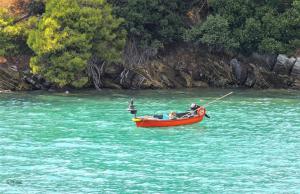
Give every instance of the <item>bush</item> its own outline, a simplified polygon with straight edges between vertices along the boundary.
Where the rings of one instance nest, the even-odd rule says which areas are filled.
[[[284,46],[281,42],[276,40],[273,38],[265,38],[265,40],[264,38],[260,44],[259,49],[260,52],[265,53],[263,52],[274,54],[279,53],[283,53],[287,50],[284,47]]]
[[[128,0],[122,3],[115,0],[111,2],[116,6],[115,11],[118,15],[126,20],[124,28],[128,31],[128,36],[135,39],[139,41],[141,47],[144,48],[150,47],[151,48],[161,48],[170,43],[177,41],[182,40],[182,35],[184,30],[184,26],[182,17],[181,17],[184,12],[184,3],[180,0],[170,0],[166,1],[152,0]]]
[[[0,56],[13,56],[21,54],[26,54],[30,53],[30,49],[28,47],[26,43],[28,29],[29,27],[29,22],[24,22],[15,24],[14,22],[16,18],[10,14],[8,10],[6,9],[0,8],[0,46],[1,44],[0,51]]]
[[[35,52],[36,56],[32,58],[30,63],[33,73],[38,73],[42,75],[48,80],[56,84],[60,87],[68,86],[81,87],[88,83],[88,76],[86,71],[89,64],[95,61],[117,62],[121,59],[122,50],[125,43],[125,32],[118,29],[123,20],[117,18],[112,15],[112,10],[109,4],[102,0],[85,1],[79,0],[48,0],[46,6],[46,11],[42,18],[38,23],[36,29],[31,31],[28,39],[28,43],[31,48]]]
[[[214,16],[210,15],[212,16],[208,16],[207,20],[202,24],[198,24],[198,25],[191,29],[186,31],[185,36],[185,40],[188,41],[194,42],[198,44],[200,43],[205,44],[206,44],[211,47],[218,50],[223,49],[232,49],[238,47],[238,45],[231,36],[230,33],[229,25],[227,20],[219,15]]]
[[[219,47],[223,45],[224,48],[231,49],[247,54],[257,51],[264,53],[277,53],[281,52],[286,53],[296,49],[299,45],[300,33],[300,5],[299,0],[289,0],[263,1],[241,0],[210,0],[209,2],[215,16],[208,16],[207,21],[202,24],[197,25],[187,32],[187,40],[200,42]]]

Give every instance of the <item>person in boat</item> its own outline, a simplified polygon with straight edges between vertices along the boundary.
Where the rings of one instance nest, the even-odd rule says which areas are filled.
[[[197,114],[197,109],[201,107],[195,103],[192,103],[190,107],[190,110],[194,116],[195,115]]]
[[[190,110],[192,114],[193,115],[197,115],[197,109],[201,107],[202,106],[197,105],[196,103],[192,103],[190,109]],[[205,116],[205,117],[209,118],[211,117],[206,114],[205,115]]]
[[[169,119],[172,120],[177,119],[177,117],[176,112],[170,112],[169,115]]]
[[[173,120],[184,117],[192,117],[196,115],[197,115],[197,109],[201,107],[195,103],[192,103],[192,104],[189,111],[182,113],[170,112],[168,116],[169,121],[170,120]]]
[[[191,109],[186,112],[182,113],[177,113],[173,111],[168,114],[157,115],[153,115],[153,118],[164,120],[173,120],[183,118],[192,117],[197,115],[197,109],[201,107],[195,103],[192,103],[190,108]]]

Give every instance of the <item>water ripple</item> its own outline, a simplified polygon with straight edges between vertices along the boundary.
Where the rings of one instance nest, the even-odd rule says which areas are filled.
[[[267,91],[236,91],[235,95],[209,107],[208,114],[212,117],[199,124],[165,129],[150,129],[136,128],[130,121],[130,115],[125,111],[128,99],[133,96],[137,99],[136,103],[140,114],[176,110],[186,110],[191,102],[199,102],[200,96],[203,103],[229,92],[225,90],[123,91],[119,92],[107,90],[99,93],[93,91],[69,94],[25,93],[0,95],[0,193],[194,193],[298,193],[300,178],[300,92],[275,90]]]

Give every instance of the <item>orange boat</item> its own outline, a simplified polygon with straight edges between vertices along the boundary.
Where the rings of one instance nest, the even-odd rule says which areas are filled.
[[[231,92],[227,94],[210,102],[209,102],[202,106],[196,105],[198,104],[193,103],[188,111],[183,113],[178,113],[172,112],[168,115],[162,114],[164,115],[158,115],[138,117],[136,117],[137,111],[133,103],[133,99],[130,101],[128,109],[129,112],[134,115],[134,117],[131,121],[135,122],[137,127],[169,127],[174,126],[187,125],[197,123],[202,121],[204,117],[210,118],[206,113],[206,107],[207,107],[211,104],[216,102],[232,94],[234,93],[232,92]]]
[[[137,128],[138,127],[169,127],[174,126],[187,125],[197,123],[202,121],[204,116],[206,115],[206,111],[204,107],[200,107],[197,111],[197,114],[193,116],[189,116],[180,118],[170,119],[165,120],[152,117],[139,117],[131,119],[136,123]]]
[[[128,110],[132,114],[134,114],[134,119],[133,117],[132,121],[135,122],[137,127],[169,127],[174,126],[187,125],[197,123],[202,121],[204,116],[209,117],[206,113],[206,109],[203,107],[199,106],[193,103],[190,111],[182,113],[177,113],[173,112],[169,114],[169,115],[165,117],[164,115],[158,115],[148,116],[136,117],[137,110],[136,110],[134,105],[133,104],[133,100],[131,100]]]

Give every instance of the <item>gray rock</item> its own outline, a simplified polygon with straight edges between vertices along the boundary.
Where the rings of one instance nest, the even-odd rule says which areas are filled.
[[[30,71],[31,70],[27,69],[23,71],[23,74],[28,75],[30,75]]]
[[[267,70],[272,70],[275,64],[277,59],[277,55],[271,55],[263,54],[253,53],[251,57],[251,62],[259,65]]]
[[[30,84],[34,86],[36,83],[32,78],[28,77],[26,77],[25,80]]]
[[[207,88],[210,86],[208,84],[202,81],[194,81],[193,83],[193,87],[203,88]]]
[[[281,75],[289,75],[295,62],[296,62],[296,59],[293,57],[289,58],[285,55],[280,54],[279,56],[278,54],[277,60],[274,67],[274,72]]]
[[[51,92],[55,92],[57,91],[53,88],[49,88],[48,91]]]
[[[109,77],[113,79],[117,78],[121,73],[122,72],[124,68],[120,65],[115,64],[111,65],[105,65],[104,72],[107,78],[108,77]]]
[[[247,75],[247,71],[243,67],[239,61],[235,58],[230,61],[230,65],[232,69],[234,76],[238,82],[238,84],[242,85],[246,81]]]
[[[104,79],[103,82],[105,88],[116,89],[122,89],[122,88],[118,83],[116,79],[116,81],[111,79]]]
[[[235,77],[237,80],[240,80],[241,76],[242,69],[240,64],[238,60],[235,58],[231,60],[230,63],[231,66]]]
[[[161,76],[161,80],[163,84],[169,88],[174,88],[174,86],[173,82],[171,82],[165,74],[162,74]]]
[[[43,83],[44,87],[49,88],[51,85],[51,83],[47,81],[46,81]]]
[[[253,87],[256,82],[256,78],[254,72],[252,71],[247,73],[249,74],[248,75],[246,81],[244,85],[251,88],[252,87]]]
[[[299,79],[295,81],[294,84],[293,88],[296,89],[300,89],[300,79]]]
[[[142,88],[141,87],[145,79],[144,77],[138,74],[137,74],[132,78],[131,87],[131,88],[136,89]]]
[[[291,74],[291,75],[297,79],[299,79],[300,81],[300,57],[298,57],[296,62],[293,67]]]
[[[18,72],[18,69],[16,65],[13,65],[9,67],[12,71]]]
[[[120,82],[119,82],[121,86],[125,89],[127,89],[131,88],[132,84],[132,81],[136,75],[136,73],[130,70],[124,69],[120,75]]]
[[[39,73],[36,77],[36,78],[39,82],[43,81],[43,78]]]

